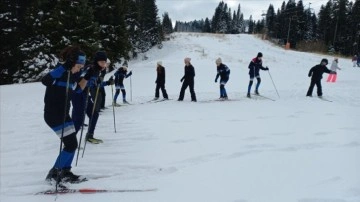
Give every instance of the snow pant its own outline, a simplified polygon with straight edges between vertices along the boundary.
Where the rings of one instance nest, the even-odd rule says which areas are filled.
[[[226,98],[228,97],[227,94],[225,87],[226,83],[227,83],[228,79],[223,79],[225,80],[220,80],[220,98]]]
[[[180,92],[179,99],[177,99],[182,101],[184,98],[185,91],[187,87],[189,87],[191,96],[191,100],[194,101],[196,101],[196,95],[194,89],[194,80],[187,80],[185,79],[182,85]]]
[[[65,119],[65,123],[63,115],[52,113],[46,113],[45,111],[44,117],[45,121],[49,127],[53,129],[56,134],[61,138],[64,145],[61,152],[58,155],[53,167],[56,168],[60,169],[67,168],[71,168],[71,165],[78,145],[75,128],[73,123],[72,120],[69,115],[66,115]]]
[[[155,97],[158,98],[159,98],[159,93],[160,89],[161,89],[163,97],[166,99],[168,99],[168,95],[165,88],[165,84],[163,83],[157,83],[156,86],[155,93]]]
[[[248,95],[250,93],[253,82],[254,77],[250,77],[250,79],[248,87]],[[259,85],[260,87],[261,79],[259,75],[257,76],[256,77],[257,81],[256,88],[255,90],[258,91]]]
[[[126,101],[126,91],[124,86],[122,85],[118,86],[116,86],[116,89],[115,94],[113,100],[114,98],[113,102],[116,103],[116,101],[120,93],[120,89],[121,90],[123,99],[123,101]]]
[[[316,84],[317,87],[317,94],[318,96],[322,96],[322,91],[321,80],[314,80],[312,79],[307,93],[306,96],[312,96],[313,89]]]
[[[94,109],[94,103],[91,98],[87,93],[83,92],[84,93],[74,93],[72,96],[72,106],[73,104],[72,113],[72,119],[73,119],[76,131],[78,131],[82,125],[83,125],[85,116],[85,112],[89,119],[89,123],[88,132],[89,134],[93,134],[96,127],[99,115],[99,108],[98,110]],[[86,101],[87,98],[87,103]]]
[[[336,82],[337,76],[337,74],[329,74],[327,80],[327,82]]]

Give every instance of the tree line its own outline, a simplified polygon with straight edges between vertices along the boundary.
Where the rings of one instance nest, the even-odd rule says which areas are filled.
[[[283,1],[282,6],[276,10],[272,4],[270,4],[266,13],[263,13],[261,20],[253,20],[252,15],[246,21],[241,12],[240,3],[236,12],[231,10],[222,0],[215,10],[212,19],[198,20],[187,22],[176,21],[174,31],[218,33],[233,34],[241,33],[262,34],[266,38],[275,42],[280,45],[284,45],[289,42],[292,48],[306,51],[310,51],[326,52],[348,56],[360,53],[360,0],[351,1],[347,0],[329,0],[326,5],[322,5],[317,15],[310,5],[304,5],[302,0],[297,1],[293,0],[288,0],[287,2]]]
[[[2,0],[0,4],[1,48],[0,63],[1,79],[0,84],[35,81],[39,79],[40,73],[54,67],[58,61],[58,55],[63,48],[69,45],[79,45],[86,53],[90,61],[96,50],[105,50],[112,61],[122,63],[147,51],[152,47],[157,45],[161,46],[164,34],[172,32],[172,23],[167,13],[164,14],[162,23],[158,15],[158,10],[154,0],[107,0],[103,1],[89,0],[74,0],[68,1],[60,0]]]

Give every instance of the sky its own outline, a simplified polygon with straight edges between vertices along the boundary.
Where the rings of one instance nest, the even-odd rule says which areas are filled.
[[[189,21],[205,19],[207,17],[211,19],[220,0],[157,0],[156,3],[158,7],[159,11],[159,15],[161,18],[164,12],[168,12],[169,16],[173,23],[177,21]],[[284,0],[223,0],[230,7],[232,11],[237,10],[239,3],[241,7],[241,11],[244,15],[244,19],[249,19],[251,14],[254,20],[258,20],[262,18],[262,14],[267,12],[267,10],[270,4],[274,5],[275,10],[280,9],[281,5]],[[306,8],[310,5],[310,6],[317,15],[322,4],[323,6],[329,1],[325,0],[314,0],[310,1],[306,0],[303,0],[303,3]],[[284,2],[288,2],[287,0]]]
[[[324,73],[322,83],[324,97],[332,102],[317,98],[315,89],[311,98],[304,96],[310,83],[307,71],[324,57],[332,61],[330,56],[287,50],[248,34],[227,35],[192,33],[173,33],[170,41],[165,41],[161,50],[156,46],[147,52],[139,54],[138,58],[128,62],[133,72],[132,76],[124,80],[127,98],[131,105],[112,108],[112,86],[105,86],[107,108],[100,113],[94,136],[103,140],[102,144],[87,144],[84,156],[80,155],[77,167],[74,159],[72,170],[75,174],[83,175],[90,180],[79,184],[68,184],[69,188],[87,188],[113,190],[156,189],[155,191],[122,193],[77,194],[52,196],[35,194],[55,187],[43,182],[48,170],[52,167],[59,150],[59,140],[56,135],[46,124],[43,117],[45,86],[40,82],[0,86],[0,202],[217,202],[360,202],[360,126],[359,122],[360,106],[359,68],[353,66],[350,58],[339,57],[340,69],[337,73],[337,83],[326,82],[328,75]],[[271,71],[261,71],[260,94],[276,101],[253,95],[251,99],[245,97],[249,81],[249,62],[261,50],[263,54],[263,65],[269,67]],[[195,69],[195,90],[198,102],[192,102],[187,88],[183,102],[176,101],[182,84],[180,80],[184,74],[183,60],[186,56],[191,57],[191,62]],[[215,61],[219,57],[232,70],[226,87],[230,101],[219,101],[219,82],[214,82],[217,71]],[[155,97],[156,63],[160,60],[166,69],[166,90],[171,100],[159,102],[147,102]],[[105,75],[105,81],[114,74],[115,70]],[[80,148],[84,148],[85,126]],[[117,103],[123,104],[119,97]]]

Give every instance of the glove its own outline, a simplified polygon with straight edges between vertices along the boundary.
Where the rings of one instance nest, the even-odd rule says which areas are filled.
[[[183,78],[179,81],[182,82],[183,82],[184,78]]]
[[[84,77],[85,80],[89,81],[91,78],[92,77],[97,77],[99,75],[99,71],[95,70],[95,69],[90,67],[87,71]]]
[[[126,77],[128,77],[132,75],[132,71],[130,71],[127,75]]]
[[[217,79],[215,79],[215,83],[217,83]]]
[[[51,77],[55,79],[60,78],[66,70],[63,66],[60,66],[56,68],[50,72]]]
[[[107,85],[114,85],[115,82],[114,81],[113,77],[111,76],[107,82]]]
[[[269,69],[267,66],[266,68],[267,72]]]

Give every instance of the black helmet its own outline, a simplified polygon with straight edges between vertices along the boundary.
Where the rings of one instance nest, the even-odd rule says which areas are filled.
[[[320,64],[325,65],[329,64],[328,63],[328,61],[325,57],[324,59],[322,59]]]

